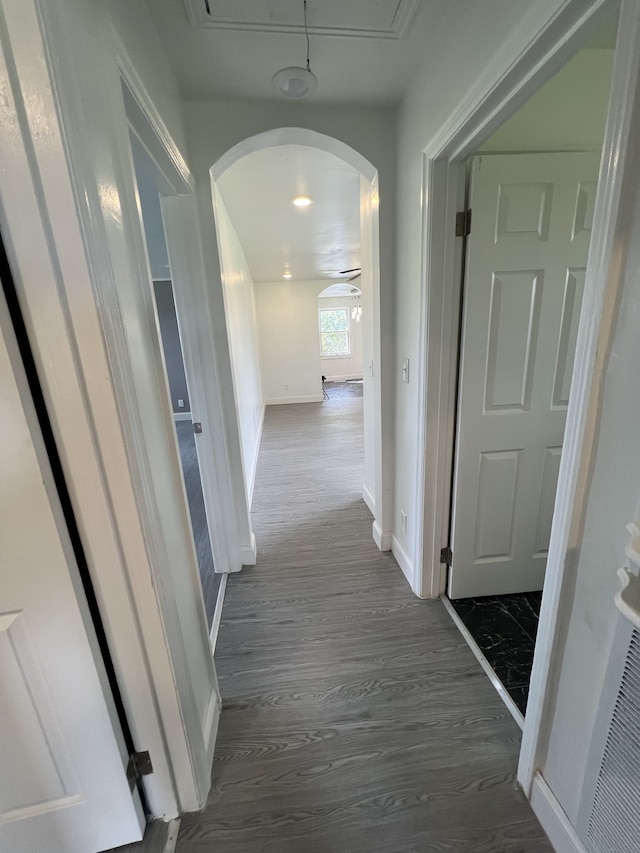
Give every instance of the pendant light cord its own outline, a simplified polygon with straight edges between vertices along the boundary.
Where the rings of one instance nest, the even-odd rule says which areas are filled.
[[[304,0],[304,28],[307,46],[306,65],[306,70],[311,72],[310,65],[310,43],[308,31],[307,20],[307,0]]]

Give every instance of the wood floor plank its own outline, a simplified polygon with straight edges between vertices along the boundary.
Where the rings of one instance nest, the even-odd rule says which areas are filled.
[[[371,516],[362,499],[362,399],[346,397],[313,404],[271,407],[267,410],[254,495],[254,526],[258,542],[258,565],[229,578],[216,656],[223,706],[208,804],[203,813],[183,817],[177,853],[414,853],[428,851],[473,851],[477,853],[550,853],[551,848],[514,779],[521,733],[439,601],[421,601],[413,595],[392,556],[378,551],[371,538]]]

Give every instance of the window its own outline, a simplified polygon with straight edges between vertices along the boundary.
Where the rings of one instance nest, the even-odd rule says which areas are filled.
[[[350,320],[348,308],[337,308],[335,309],[323,309],[319,310],[320,321],[321,357],[325,358],[350,356]]]

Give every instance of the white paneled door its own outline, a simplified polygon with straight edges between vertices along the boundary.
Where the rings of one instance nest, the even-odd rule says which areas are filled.
[[[447,594],[453,598],[540,590],[543,584],[563,438],[597,180],[598,156],[590,153],[483,155],[472,160],[470,199],[472,226],[467,245],[451,544],[452,556]]]
[[[9,853],[91,853],[140,839],[143,819],[137,797],[132,799],[124,769],[127,757],[101,664],[101,660],[60,505],[2,293],[0,288],[0,546],[0,850]]]

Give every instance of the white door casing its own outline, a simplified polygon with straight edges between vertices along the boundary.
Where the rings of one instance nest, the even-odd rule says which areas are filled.
[[[127,755],[72,548],[4,298],[0,295],[0,471],[0,767],[0,849],[17,853],[90,853],[141,839],[145,821],[137,793],[132,798],[126,776]]]
[[[78,0],[1,0],[0,133],[3,173],[0,189],[0,218],[21,306],[136,749],[149,750],[155,771],[142,781],[151,815],[164,819],[203,806],[210,784],[210,765],[220,705],[193,550],[188,544],[188,510],[175,496],[181,474],[173,434],[173,418],[161,386],[164,381],[130,163],[128,130],[112,27],[106,6]]]
[[[448,591],[451,598],[541,590],[543,584],[563,438],[597,182],[598,155],[590,153],[484,155],[473,159],[470,192],[472,227],[467,246],[451,545],[453,554]]]

